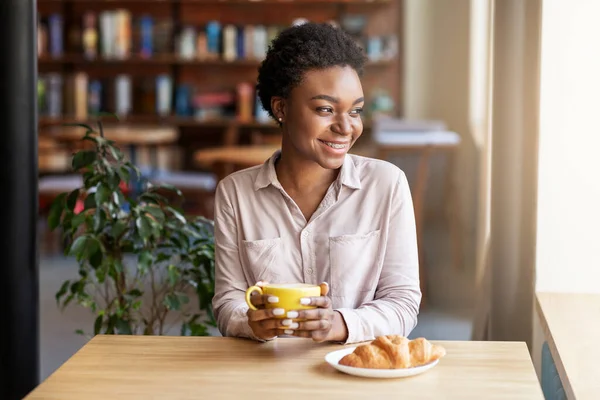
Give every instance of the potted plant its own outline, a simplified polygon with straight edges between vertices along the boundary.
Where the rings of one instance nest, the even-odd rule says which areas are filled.
[[[50,230],[61,228],[66,244],[65,254],[76,257],[78,265],[78,277],[64,282],[56,294],[57,304],[63,308],[74,302],[95,314],[95,322],[90,331],[94,334],[166,334],[169,324],[180,324],[181,335],[209,335],[211,326],[216,326],[211,304],[214,288],[214,246],[212,221],[199,217],[189,219],[168,199],[183,196],[176,188],[165,185],[155,185],[141,179],[139,170],[126,160],[114,142],[104,137],[102,122],[98,121],[98,131],[85,124],[74,124],[86,130],[81,140],[88,145],[73,155],[72,168],[83,176],[83,186],[68,193],[62,193],[52,203],[48,219]],[[125,189],[133,177],[144,184],[138,193],[130,193]],[[197,298],[197,304],[190,302],[190,298]]]

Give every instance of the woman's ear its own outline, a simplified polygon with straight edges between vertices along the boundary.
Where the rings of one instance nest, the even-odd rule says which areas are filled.
[[[281,123],[285,120],[285,99],[281,97],[272,96],[271,101],[271,108],[276,119]]]

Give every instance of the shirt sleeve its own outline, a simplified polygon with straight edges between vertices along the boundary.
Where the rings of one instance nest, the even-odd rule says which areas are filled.
[[[342,315],[348,328],[348,337],[345,343],[355,343],[374,339],[379,336],[391,334],[401,335],[407,337],[416,325],[421,296],[419,273],[419,261],[415,218],[410,188],[404,172],[400,171],[400,176],[392,194],[388,235],[382,270],[373,300],[365,303],[356,309],[344,308],[337,309]]]
[[[229,195],[222,180],[217,187],[215,197],[214,229],[215,251],[215,291],[212,301],[213,309],[219,330],[223,336],[238,337],[245,337],[260,341],[265,341],[256,337],[248,323],[247,315],[248,307],[245,301],[245,292],[248,287],[241,265],[238,246],[238,235],[235,214]]]

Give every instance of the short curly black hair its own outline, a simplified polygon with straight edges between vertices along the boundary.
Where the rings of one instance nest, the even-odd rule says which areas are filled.
[[[276,96],[287,98],[294,87],[300,83],[308,70],[323,69],[336,66],[351,66],[361,77],[367,58],[363,50],[355,40],[340,28],[335,27],[329,23],[307,23],[290,27],[282,31],[270,45],[266,57],[259,67],[257,85],[258,96],[263,107],[273,119],[277,120],[271,107],[271,97]]]

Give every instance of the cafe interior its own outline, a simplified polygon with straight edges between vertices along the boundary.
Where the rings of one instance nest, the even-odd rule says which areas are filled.
[[[264,397],[275,390],[287,398],[324,394],[336,398],[400,392],[414,398],[498,398],[593,399],[600,389],[596,362],[600,332],[600,259],[593,243],[600,220],[600,158],[596,156],[595,103],[600,84],[600,59],[593,42],[600,34],[600,3],[580,0],[138,0],[29,0],[7,8],[6,18],[24,18],[22,25],[0,20],[4,48],[21,50],[2,74],[35,71],[12,94],[32,93],[29,125],[12,105],[4,107],[13,129],[4,151],[37,164],[35,187],[21,185],[30,175],[11,175],[12,188],[23,196],[35,196],[36,207],[18,213],[28,202],[13,201],[14,209],[5,211],[5,222],[34,211],[35,223],[4,247],[16,265],[6,266],[2,299],[15,302],[14,328],[2,345],[29,349],[10,353],[0,388],[0,398],[194,398],[201,393],[216,398]],[[176,217],[210,226],[215,213],[214,195],[219,182],[233,172],[262,164],[281,146],[281,131],[260,106],[255,89],[257,69],[271,42],[283,28],[306,22],[328,22],[351,34],[363,48],[368,59],[362,82],[365,95],[364,132],[350,153],[387,161],[406,172],[414,205],[422,297],[417,324],[408,339],[424,338],[445,348],[445,355],[421,375],[389,380],[359,378],[328,364],[327,354],[341,348],[339,344],[323,347],[305,339],[280,339],[264,344],[227,341],[210,321],[211,272],[199,267],[214,265],[203,250],[196,255],[181,243],[174,247],[191,268],[171,264],[160,272],[146,246],[122,257],[103,244],[103,262],[90,254],[98,248],[92,233],[107,222],[87,213],[91,178],[78,170],[97,141],[89,140],[90,133],[111,141],[124,160],[139,169],[137,180],[126,174],[117,191],[96,186],[93,202],[116,202],[159,185],[178,189],[159,193],[177,205]],[[119,291],[118,276],[124,270],[156,269],[165,280],[165,291],[115,293],[116,310],[95,306],[91,286],[108,304],[110,280]],[[145,306],[166,308],[144,327],[123,324],[122,315]],[[119,273],[85,277],[80,263],[106,263],[110,259]],[[141,235],[174,231],[142,218],[135,221]],[[211,241],[211,233],[179,226],[181,236]],[[68,220],[57,218],[57,199],[72,209]],[[32,38],[26,46],[6,44],[15,36]],[[28,299],[8,289],[11,284],[33,296]],[[36,265],[23,275],[23,259]],[[265,386],[265,378],[280,374]]]

